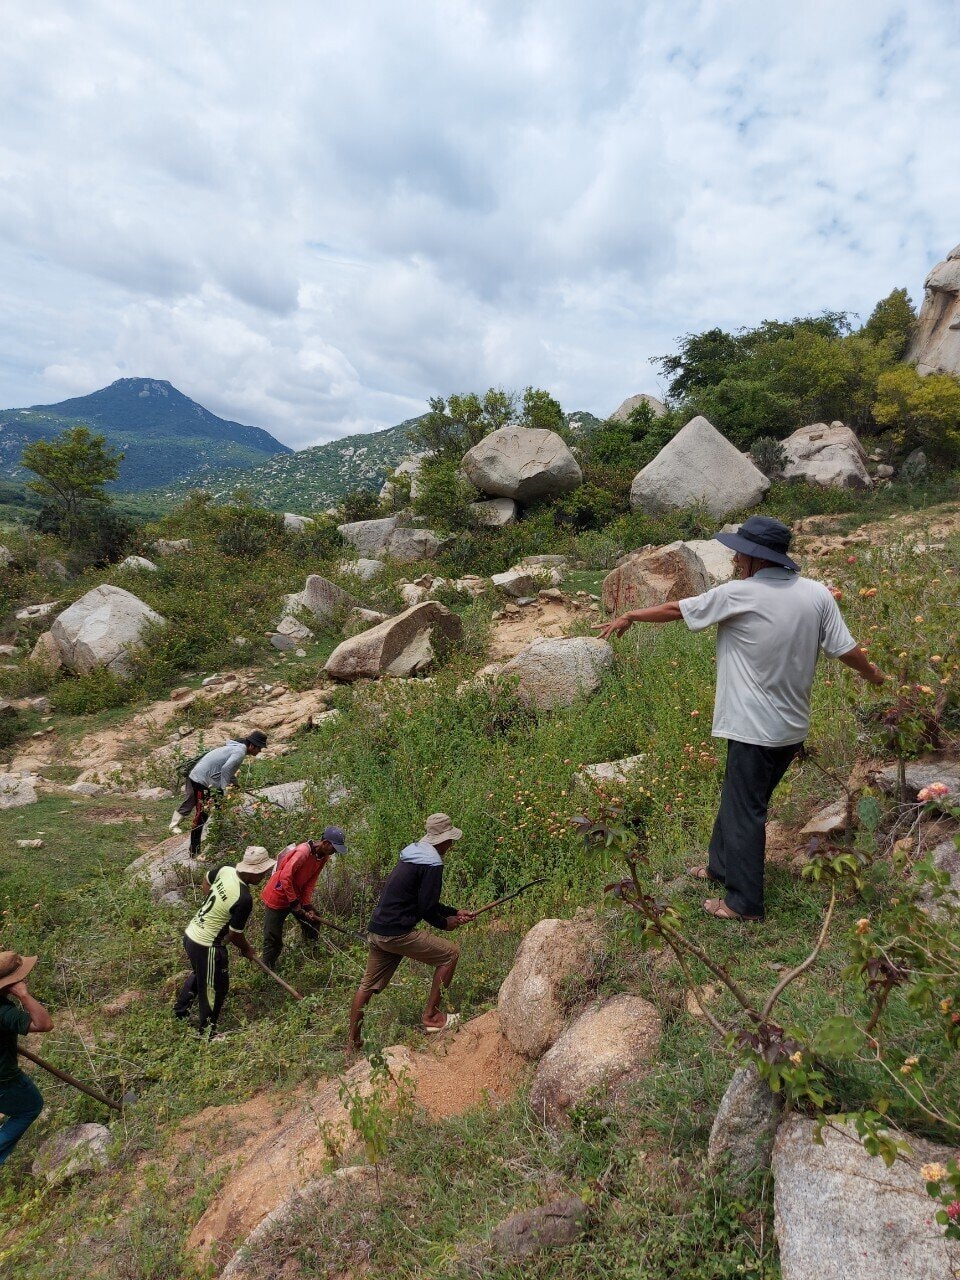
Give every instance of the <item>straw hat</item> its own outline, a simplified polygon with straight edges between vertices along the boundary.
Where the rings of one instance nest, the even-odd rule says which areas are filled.
[[[276,863],[276,859],[272,857],[266,848],[261,846],[248,846],[244,852],[243,858],[236,865],[237,872],[244,872],[254,874],[258,874],[272,869]]]
[[[0,951],[0,990],[11,986],[25,978],[34,967],[37,961],[37,956],[24,957],[14,951]]]

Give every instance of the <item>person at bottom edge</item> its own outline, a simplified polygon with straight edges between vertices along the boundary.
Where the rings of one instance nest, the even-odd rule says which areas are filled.
[[[435,968],[430,990],[421,1021],[423,1031],[439,1033],[458,1022],[459,1016],[440,1012],[441,993],[450,986],[459,956],[459,947],[415,927],[422,921],[449,932],[476,918],[473,913],[449,907],[440,901],[445,854],[463,834],[445,813],[436,813],[426,820],[424,837],[402,849],[397,865],[388,877],[368,926],[369,951],[365,973],[353,1000],[350,1014],[349,1049],[362,1049],[362,1027],[365,1008],[374,994],[384,991],[404,956]]]
[[[6,1162],[20,1139],[43,1109],[42,1095],[30,1077],[18,1067],[18,1036],[30,1033],[46,1033],[53,1029],[53,1022],[45,1007],[29,993],[25,979],[36,965],[37,956],[24,957],[12,951],[0,951],[0,1111],[6,1118],[0,1126],[0,1167]],[[19,1008],[12,1002],[19,1001]]]
[[[182,941],[192,970],[182,986],[174,1007],[175,1016],[184,1021],[195,998],[199,1002],[199,1033],[214,1036],[229,987],[229,961],[226,943],[230,943],[247,958],[255,959],[255,952],[244,932],[252,910],[252,897],[249,886],[259,884],[273,869],[275,862],[264,847],[250,846],[235,867],[227,864],[213,870],[204,877],[205,901],[186,928]]]

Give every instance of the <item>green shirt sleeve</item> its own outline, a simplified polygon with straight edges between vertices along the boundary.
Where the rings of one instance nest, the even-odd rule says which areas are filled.
[[[25,1010],[5,1000],[0,1005],[0,1029],[12,1032],[22,1036],[28,1032],[31,1022],[30,1014]]]

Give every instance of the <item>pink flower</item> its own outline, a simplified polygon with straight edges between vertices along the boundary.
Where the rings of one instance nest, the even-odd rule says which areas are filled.
[[[922,803],[938,799],[950,794],[950,787],[946,784],[942,782],[936,782],[924,787],[918,792],[918,801]]]
[[[955,1200],[946,1206],[946,1212],[951,1221],[955,1221],[960,1215],[960,1201]]]

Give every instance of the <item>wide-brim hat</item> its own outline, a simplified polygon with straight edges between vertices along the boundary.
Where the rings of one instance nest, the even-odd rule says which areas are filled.
[[[265,847],[259,846],[248,846],[245,850],[243,857],[236,865],[236,871],[258,874],[271,869],[275,866],[276,861]]]
[[[9,987],[22,980],[31,972],[37,962],[37,956],[23,956],[18,953],[8,950],[0,952],[0,990]]]
[[[449,816],[443,813],[436,813],[429,816],[425,825],[425,833],[423,838],[426,842],[435,846],[440,843],[459,840],[463,835],[463,831],[454,826]]]
[[[741,524],[737,532],[720,532],[714,535],[714,540],[735,551],[753,557],[768,560],[798,572],[801,567],[786,554],[792,538],[791,530],[787,526],[771,517],[755,516],[749,518]]]

